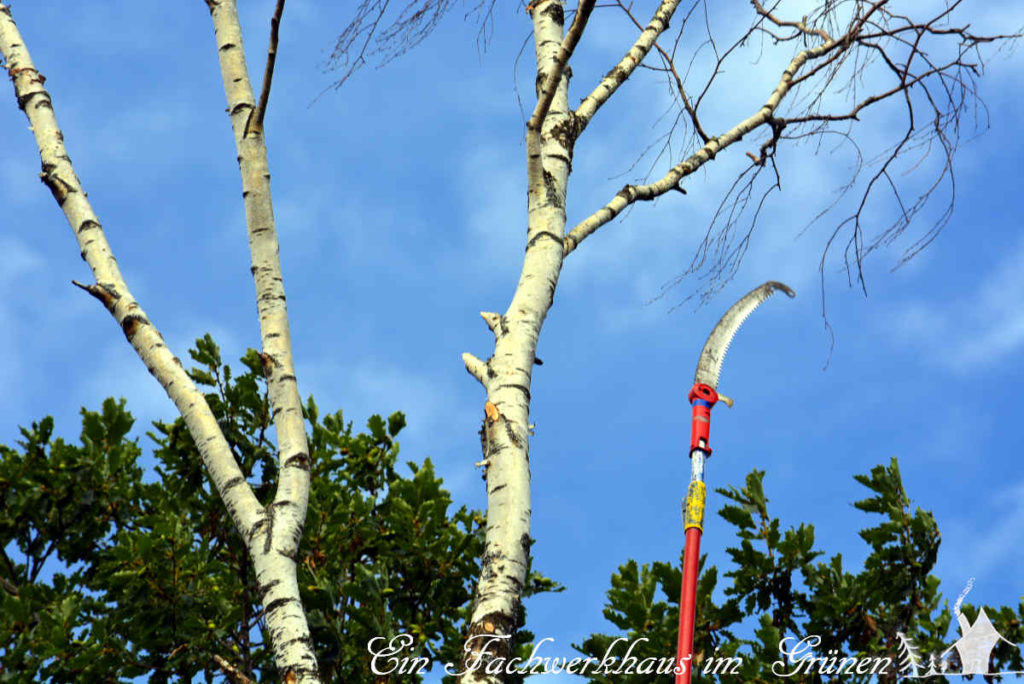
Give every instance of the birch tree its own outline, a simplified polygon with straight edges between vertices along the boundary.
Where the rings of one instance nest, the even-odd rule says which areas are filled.
[[[43,75],[37,70],[7,4],[0,3],[0,50],[19,105],[28,119],[38,147],[42,168],[41,178],[64,213],[96,282],[77,285],[101,302],[121,328],[131,346],[174,403],[186,423],[207,470],[251,556],[268,633],[280,675],[287,682],[319,682],[317,664],[297,582],[296,563],[308,503],[310,465],[301,400],[297,389],[273,208],[263,126],[275,64],[278,35],[284,1],[278,0],[271,22],[270,44],[258,99],[249,78],[235,0],[208,0],[230,119],[238,156],[262,342],[260,351],[277,438],[278,481],[272,501],[261,505],[244,475],[207,402],[125,282],[102,227],[73,168]]]
[[[907,126],[898,130],[887,153],[872,165],[865,161],[846,189],[861,195],[850,214],[837,220],[832,242],[847,245],[848,264],[856,278],[864,256],[901,235],[936,190],[949,191],[962,116],[975,106],[981,47],[1016,37],[976,35],[959,14],[961,0],[899,9],[895,0],[831,0],[820,5],[753,1],[728,8],[750,13],[731,36],[712,29],[708,16],[723,6],[700,1],[660,0],[640,16],[640,8],[620,2],[600,7],[635,25],[635,38],[609,59],[605,76],[580,83],[580,105],[569,95],[574,54],[597,7],[594,0],[580,0],[569,22],[564,0],[540,0],[526,7],[536,62],[536,101],[525,121],[527,200],[522,268],[506,309],[481,315],[495,338],[489,353],[463,354],[464,367],[485,389],[481,442],[488,499],[486,543],[474,610],[467,626],[464,681],[501,681],[503,675],[487,673],[485,665],[508,655],[521,617],[521,597],[529,566],[531,390],[540,334],[554,298],[564,260],[603,227],[616,224],[628,208],[668,195],[675,199],[693,188],[692,176],[730,149],[748,154],[750,164],[738,175],[690,268],[709,277],[707,294],[730,277],[744,252],[761,207],[780,180],[777,151],[802,141],[837,138],[854,142],[860,115],[888,102],[903,109]],[[283,1],[276,4],[260,93],[250,83],[235,0],[208,0],[240,168],[262,339],[261,357],[278,438],[279,479],[272,501],[263,505],[251,490],[206,402],[129,289],[67,154],[51,99],[6,4],[0,4],[0,53],[40,150],[44,181],[66,216],[95,281],[79,285],[104,305],[182,414],[212,480],[252,556],[279,671],[286,681],[318,682],[316,662],[298,593],[295,565],[307,503],[310,464],[294,370],[271,198],[263,126],[270,93]],[[679,110],[661,151],[669,160],[653,178],[642,178],[609,193],[609,200],[570,217],[567,207],[573,160],[594,120],[615,101],[628,101],[627,83],[640,68],[659,71],[671,88]],[[341,34],[336,55],[347,76],[377,50],[384,60],[396,57],[423,38],[455,3],[445,0],[410,1],[388,27],[388,0],[362,0],[352,25]],[[786,55],[771,87],[756,95],[747,113],[735,120],[709,120],[706,101],[725,86],[720,76],[749,46]],[[930,149],[939,152],[939,172],[920,197],[905,200],[897,175],[909,154]],[[883,191],[895,198],[897,217],[889,227],[871,231],[863,216],[868,200]],[[908,257],[927,244],[949,217],[948,212],[907,249]],[[479,5],[486,20],[494,3]]]
[[[924,5],[883,0],[843,0],[814,3],[784,2],[715,3],[662,0],[643,18],[637,3],[616,0],[600,10],[621,12],[635,28],[635,40],[608,61],[603,79],[577,84],[580,99],[570,98],[573,57],[597,4],[592,0],[579,0],[569,22],[564,0],[537,0],[527,5],[535,58],[536,102],[525,123],[525,170],[528,186],[522,266],[507,309],[480,313],[495,339],[488,356],[463,353],[464,366],[485,392],[482,444],[488,506],[486,549],[465,647],[462,682],[501,681],[486,665],[507,659],[521,609],[520,596],[530,557],[530,484],[531,384],[541,330],[552,305],[564,261],[602,228],[614,225],[626,209],[668,195],[685,196],[695,174],[725,152],[746,153],[750,163],[735,178],[685,275],[699,274],[706,278],[702,296],[710,296],[735,273],[762,206],[781,181],[775,154],[783,147],[810,140],[841,139],[856,147],[857,123],[866,110],[891,102],[903,110],[905,126],[895,131],[884,154],[873,162],[861,160],[841,194],[860,192],[850,214],[837,219],[828,247],[844,244],[847,271],[863,285],[862,261],[869,253],[901,236],[936,191],[945,193],[947,203],[938,220],[907,247],[906,259],[924,247],[948,221],[953,205],[953,164],[964,118],[977,104],[976,79],[982,71],[981,46],[1015,39],[1017,35],[978,35],[970,30],[959,0]],[[622,186],[604,203],[570,219],[567,209],[573,160],[592,122],[616,100],[628,98],[627,83],[638,69],[653,69],[664,74],[677,106],[672,125],[657,150],[668,161],[662,173]],[[340,34],[332,60],[342,73],[339,85],[369,60],[389,61],[421,41],[453,2],[409,2],[388,25],[388,1],[363,0],[352,23]],[[771,87],[759,94],[733,93],[751,106],[739,120],[714,120],[705,114],[708,101],[726,87],[720,75],[753,45],[761,54],[786,55]],[[938,153],[938,171],[918,197],[909,197],[899,181],[908,154]],[[864,217],[870,199],[887,192],[898,209],[892,224],[877,231]],[[737,32],[714,30],[709,17],[719,12],[742,13]],[[476,5],[487,23],[495,2]]]
[[[78,440],[59,438],[66,428],[48,416],[22,429],[18,444],[0,446],[0,682],[224,681],[236,684],[275,680],[278,673],[266,634],[251,560],[215,489],[209,486],[197,448],[181,418],[154,422],[147,439],[129,438],[134,419],[124,404],[107,398],[99,411],[82,410]],[[374,684],[378,673],[390,667],[366,647],[383,642],[407,643],[409,660],[452,661],[458,654],[463,615],[469,603],[483,541],[481,512],[454,506],[430,459],[411,463],[396,439],[405,425],[404,414],[372,415],[359,433],[340,411],[323,412],[310,396],[305,403],[311,460],[309,517],[299,558],[299,585],[322,681]],[[277,478],[267,387],[259,352],[250,348],[235,366],[226,363],[210,335],[189,349],[189,375],[206,394],[207,401],[260,501],[273,494]],[[421,681],[406,668],[404,681]],[[157,481],[144,480],[145,471],[156,473]]]

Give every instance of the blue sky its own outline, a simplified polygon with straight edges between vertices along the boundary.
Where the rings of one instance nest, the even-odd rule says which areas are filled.
[[[735,280],[705,308],[677,304],[697,285],[690,280],[657,299],[663,285],[684,271],[729,181],[746,160],[739,144],[685,183],[689,195],[672,194],[601,229],[568,258],[538,352],[545,364],[534,372],[533,511],[536,566],[569,588],[529,604],[531,629],[569,656],[569,644],[607,626],[600,617],[609,576],[628,557],[645,562],[677,558],[683,540],[678,506],[688,478],[688,391],[700,348],[719,315],[741,294],[767,279],[784,280],[799,292],[795,300],[773,299],[751,318],[731,349],[720,386],[737,407],[715,409],[708,486],[737,485],[752,467],[764,468],[772,510],[787,524],[814,522],[820,546],[855,567],[866,554],[856,532],[869,521],[849,504],[866,493],[851,477],[897,455],[914,504],[934,511],[944,538],[936,570],[951,603],[970,576],[977,580],[969,602],[1016,605],[1024,592],[1024,482],[1019,393],[1024,374],[1024,235],[1019,231],[1024,59],[1020,51],[991,58],[979,89],[989,108],[990,130],[963,146],[957,161],[957,213],[933,245],[907,265],[892,272],[907,241],[875,254],[866,264],[868,296],[848,285],[835,257],[826,265],[827,312],[835,337],[834,351],[821,317],[818,264],[830,225],[801,230],[849,171],[850,155],[806,146],[781,149],[782,191],[771,198]],[[267,131],[300,391],[361,424],[372,413],[407,412],[404,456],[433,459],[460,504],[484,507],[478,436],[484,394],[459,361],[464,350],[486,357],[493,339],[476,312],[505,309],[517,279],[526,231],[523,119],[513,86],[527,99],[533,88],[528,51],[514,74],[513,62],[530,29],[526,14],[509,4],[496,8],[494,38],[486,52],[475,44],[477,26],[457,9],[421,47],[383,69],[367,69],[310,104],[333,79],[321,69],[348,12],[294,1],[286,10]],[[50,89],[75,164],[131,288],[177,354],[208,331],[232,360],[259,341],[235,153],[205,4],[117,2],[85,4],[15,2],[14,16]],[[53,413],[61,434],[77,436],[79,406],[97,408],[105,396],[126,396],[141,428],[174,410],[103,309],[69,282],[90,277],[64,219],[38,178],[38,155],[9,89],[0,110],[0,249],[5,254],[0,305],[0,441],[16,440],[17,426]],[[598,117],[578,145],[568,207],[570,224],[588,215],[648,166],[630,170],[635,157],[655,136],[667,98],[661,81],[642,73]],[[719,133],[758,108],[778,77],[778,57],[741,58],[706,105],[705,124]],[[579,49],[571,101],[579,100],[620,57],[631,32],[612,10],[598,9]],[[1022,6],[1007,0],[968,7],[973,30],[996,33],[1024,25]],[[245,3],[246,40],[254,79],[261,73],[271,1]],[[867,114],[855,132],[870,151],[901,123],[898,110]],[[719,567],[726,565],[727,525],[712,515],[702,547]],[[891,207],[881,202],[868,213],[870,232],[886,225]],[[713,20],[725,28],[747,5],[738,2]],[[912,230],[925,231],[941,208],[941,197]]]

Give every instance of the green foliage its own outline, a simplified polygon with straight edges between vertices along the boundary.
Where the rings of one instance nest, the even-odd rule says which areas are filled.
[[[223,679],[214,656],[261,680],[275,679],[271,655],[264,639],[254,574],[240,538],[204,472],[197,449],[182,420],[155,423],[152,433],[155,481],[146,481],[138,462],[143,449],[127,435],[134,421],[122,402],[106,400],[100,413],[83,410],[80,445],[53,438],[53,419],[47,418],[24,430],[17,448],[0,448],[0,682],[116,682],[142,676],[153,682]],[[481,512],[455,508],[430,462],[398,464],[398,434],[406,424],[403,414],[370,417],[366,432],[355,432],[340,412],[322,415],[311,397],[304,408],[309,427],[313,477],[298,579],[324,681],[373,682],[366,645],[372,637],[410,633],[416,641],[403,655],[454,662],[483,546]],[[271,500],[278,468],[270,437],[271,419],[259,355],[251,349],[242,359],[245,371],[235,376],[208,335],[190,353],[197,365],[189,374],[201,387],[239,464],[262,503]],[[551,581],[534,574],[530,591],[552,590]]]
[[[115,536],[141,514],[141,472],[135,463],[140,451],[135,443],[125,439],[132,422],[122,404],[107,400],[100,414],[82,410],[81,446],[73,446],[53,437],[53,419],[47,418],[21,431],[20,451],[0,445],[0,634],[3,657],[0,681],[109,681],[108,666],[121,656],[122,648],[107,632],[105,624],[92,624],[93,618],[105,612],[104,601],[88,590],[90,572],[85,562],[96,553],[109,553]],[[66,570],[44,578],[56,559],[62,562]]]
[[[782,531],[780,520],[770,515],[763,485],[764,471],[750,472],[742,488],[717,489],[728,501],[718,514],[735,528],[737,544],[726,549],[734,564],[724,576],[731,581],[718,593],[718,569],[702,564],[698,588],[694,653],[695,681],[766,682],[783,679],[770,669],[780,658],[780,640],[790,638],[789,644],[814,634],[822,638],[812,651],[822,657],[833,649],[843,657],[893,657],[894,669],[916,666],[922,676],[929,668],[928,656],[948,649],[951,613],[939,594],[939,580],[932,573],[940,542],[940,534],[931,512],[911,508],[895,457],[888,466],[877,465],[869,474],[855,477],[872,495],[854,504],[857,509],[883,517],[878,523],[859,532],[871,551],[858,573],[845,569],[839,553],[821,561],[823,552],[815,548],[814,526],[805,523]],[[682,564],[655,563],[641,566],[631,559],[613,575],[604,615],[619,631],[617,635],[594,634],[575,648],[599,660],[618,638],[641,641],[631,654],[638,659],[675,657]],[[986,607],[986,611],[1009,641],[1024,642],[1024,601],[1018,609]],[[994,651],[993,670],[1022,670],[1020,650],[1005,643]],[[590,674],[590,681],[602,684],[648,684],[654,676],[639,674]],[[839,680],[804,670],[785,677],[788,681],[814,683]],[[843,673],[843,682],[868,682],[872,676]],[[965,605],[962,609],[973,623],[978,610]],[[623,642],[610,654],[622,657],[626,651]],[[878,677],[878,681],[896,681],[894,672]],[[929,677],[929,682],[945,682],[944,677]],[[792,665],[781,672],[794,673]]]

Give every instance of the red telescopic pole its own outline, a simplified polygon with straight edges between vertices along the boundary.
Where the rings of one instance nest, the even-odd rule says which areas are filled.
[[[698,383],[693,386],[688,397],[692,406],[691,441],[690,449],[691,467],[691,478],[684,506],[685,547],[681,589],[679,627],[675,684],[691,684],[696,603],[696,592],[699,567],[700,547],[706,498],[706,487],[704,481],[704,465],[711,452],[709,444],[710,419],[711,409],[719,399],[717,392],[706,384]]]
[[[709,440],[711,409],[720,401],[732,407],[732,400],[717,392],[718,381],[725,355],[734,336],[744,321],[755,309],[775,292],[780,291],[791,297],[796,296],[792,289],[780,282],[769,281],[748,292],[726,312],[713,329],[700,355],[694,384],[688,395],[692,408],[691,437],[690,447],[691,477],[684,505],[685,548],[681,589],[675,684],[690,684],[692,678],[697,584],[699,570],[700,548],[706,502],[705,463],[711,454]]]
[[[685,551],[680,606],[679,634],[677,652],[676,684],[690,684],[693,647],[696,596],[701,530],[697,528],[689,528],[685,535]]]

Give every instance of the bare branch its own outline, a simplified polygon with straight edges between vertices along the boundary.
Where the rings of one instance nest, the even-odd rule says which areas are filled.
[[[777,19],[772,13],[764,8],[761,2],[757,0],[751,0],[752,4],[759,15],[763,16],[774,24],[779,27],[790,27],[794,28],[801,33],[811,35],[816,35],[826,42],[833,40],[822,28],[807,27],[805,18],[799,21],[789,21]]]
[[[486,363],[474,355],[468,352],[462,354],[462,359],[468,372],[486,388],[488,381]]]
[[[217,665],[231,684],[255,684],[254,680],[250,678],[220,655],[214,654],[213,659]]]
[[[663,0],[647,25],[633,45],[615,67],[604,77],[600,83],[575,111],[578,130],[582,132],[596,113],[628,78],[642,62],[659,37],[668,28],[669,23],[681,0]]]
[[[278,669],[301,684],[320,683],[316,659],[298,588],[296,560],[307,511],[310,485],[310,458],[301,398],[298,390],[270,184],[270,174],[260,110],[266,103],[256,104],[245,56],[236,0],[220,0],[210,6],[219,63],[237,153],[261,336],[261,357],[277,439],[277,482],[273,501],[247,541],[258,584],[268,587],[260,597],[265,609],[264,617]],[[283,0],[278,0],[272,21],[271,44],[262,95],[268,97]]]
[[[722,135],[710,139],[698,150],[686,159],[672,167],[662,178],[654,183],[645,185],[626,185],[606,205],[578,224],[565,236],[564,252],[567,256],[585,239],[617,216],[627,207],[638,200],[649,201],[676,188],[679,182],[710,161],[722,150],[728,147],[756,128],[772,120],[778,105],[789,91],[793,77],[807,60],[821,56],[837,46],[834,40],[820,46],[799,52],[784,71],[779,83],[761,108]]]
[[[246,129],[247,135],[255,129],[262,133],[265,114],[267,109],[276,59],[279,36],[279,28],[284,6],[286,0],[277,0],[275,10],[271,20],[271,26],[268,51],[260,95],[256,108],[250,116]]]
[[[577,224],[565,237],[565,255],[635,202],[651,200],[679,187],[679,183],[731,145],[758,129],[768,132],[755,151],[746,150],[752,166],[742,172],[726,195],[690,268],[680,278],[706,268],[710,291],[732,275],[755,225],[736,236],[732,234],[739,218],[749,208],[755,219],[767,195],[780,184],[774,158],[779,145],[837,134],[852,142],[849,130],[867,108],[899,98],[906,113],[906,126],[886,152],[869,163],[875,168],[863,184],[856,182],[863,165],[859,153],[854,175],[814,221],[831,212],[847,192],[860,185],[862,192],[850,215],[838,222],[828,246],[832,248],[840,233],[850,232],[846,248],[846,266],[863,287],[862,260],[875,249],[894,243],[937,189],[948,184],[950,201],[929,230],[905,250],[901,264],[927,245],[950,219],[955,191],[952,161],[961,137],[961,116],[981,103],[974,83],[983,66],[978,46],[994,42],[1013,42],[1021,33],[982,36],[949,21],[962,0],[950,0],[927,19],[913,19],[891,11],[889,0],[848,0],[824,3],[807,16],[796,19],[780,16],[779,5],[752,0],[754,21],[728,48],[720,51],[715,33],[708,29],[706,42],[697,48],[683,77],[672,63],[676,53],[660,50],[665,72],[673,77],[674,89],[682,93],[698,54],[706,47],[713,52],[710,74],[695,99],[681,100],[680,107],[695,126],[700,120],[695,116],[705,95],[710,92],[731,53],[761,34],[769,45],[795,43],[796,51],[764,106],[718,137],[706,138],[702,130],[694,129],[701,141],[659,179],[650,183],[625,185],[612,200]],[[895,221],[871,240],[865,240],[863,214],[878,189],[887,190],[899,212]],[[935,150],[941,158],[937,173],[916,199],[907,199],[895,179],[896,172],[910,172]],[[750,202],[759,168],[771,167],[776,177],[757,203]],[[906,169],[902,163],[912,152],[921,156]],[[928,110],[923,118],[917,110]]]
[[[385,26],[385,16],[392,7],[392,0],[361,0],[351,21],[338,36],[333,50],[326,63],[326,71],[341,71],[340,77],[332,86],[339,89],[357,70],[376,60],[378,67],[383,66],[400,57],[426,39],[455,4],[455,0],[408,0],[391,22]],[[486,46],[496,0],[480,0],[467,15],[476,14],[479,18],[478,44]]]
[[[671,76],[672,82],[695,131],[705,144],[710,138],[704,130],[698,116],[696,108],[692,105],[685,88],[683,79],[676,69],[673,58],[669,54],[662,46],[655,41],[654,45],[662,58],[664,68]],[[629,18],[637,28],[642,28],[629,7],[623,4],[622,0],[616,0],[618,6]]]
[[[595,4],[595,0],[580,0],[574,19],[562,42],[555,64],[550,70],[538,93],[538,101],[527,125],[527,130],[539,132],[555,94],[557,86],[586,26]]]
[[[502,316],[500,314],[493,312],[481,312],[480,314],[491,331],[498,337],[502,331],[501,329],[503,324]]]
[[[290,330],[279,255],[280,249],[273,209],[267,152],[263,137],[258,129],[250,130],[248,124],[255,103],[242,44],[241,29],[234,0],[223,0],[212,11],[219,62],[238,153],[252,265],[251,269],[256,289],[264,365],[277,433],[281,468],[275,501],[288,501],[288,507],[273,508],[277,523],[274,527],[283,549],[295,549],[305,516],[309,478],[309,457],[301,402],[293,363]]]

